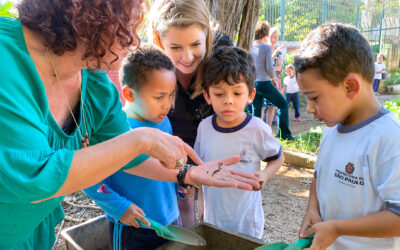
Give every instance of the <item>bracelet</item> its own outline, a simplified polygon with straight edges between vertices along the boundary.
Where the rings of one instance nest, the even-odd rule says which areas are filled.
[[[191,185],[185,184],[184,181],[187,171],[193,166],[190,164],[185,164],[183,168],[178,171],[177,175],[177,179],[179,186],[180,186],[184,188],[189,188],[193,186]]]

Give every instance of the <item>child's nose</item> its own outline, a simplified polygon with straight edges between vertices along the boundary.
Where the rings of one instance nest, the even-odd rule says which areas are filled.
[[[315,108],[311,101],[310,100],[307,104],[307,113],[311,114],[315,113]]]
[[[232,104],[233,102],[233,98],[229,95],[227,95],[225,99],[225,104]]]

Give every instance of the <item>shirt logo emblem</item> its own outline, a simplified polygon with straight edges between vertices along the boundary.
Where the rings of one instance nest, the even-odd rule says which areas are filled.
[[[251,163],[252,161],[250,157],[246,156],[246,151],[245,149],[241,151],[240,156],[240,162],[245,163]]]
[[[350,162],[346,165],[345,169],[346,173],[350,174],[354,174],[353,173],[355,169],[354,164]]]

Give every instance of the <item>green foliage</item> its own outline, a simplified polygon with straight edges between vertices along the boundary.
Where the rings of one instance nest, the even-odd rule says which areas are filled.
[[[12,14],[11,10],[14,6],[14,5],[13,1],[5,1],[4,3],[0,2],[0,16],[11,17],[15,17]]]
[[[399,68],[395,71],[397,72],[392,73],[390,78],[389,78],[385,80],[384,81],[385,86],[393,85],[397,85],[400,84],[400,68]]]
[[[295,53],[293,52],[295,51],[290,51],[292,52],[287,53],[285,57],[285,65],[293,64],[294,60]]]
[[[300,135],[300,136],[293,140],[280,140],[283,148],[287,148],[293,151],[297,151],[305,153],[309,153],[317,155],[318,154],[319,146],[321,141],[323,130],[322,126],[318,126],[312,128],[306,133]]]
[[[398,119],[400,119],[400,98],[398,98],[391,101],[388,101],[384,103],[384,107],[386,108],[397,115]]]

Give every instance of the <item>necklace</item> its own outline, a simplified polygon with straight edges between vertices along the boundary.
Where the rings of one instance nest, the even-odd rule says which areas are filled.
[[[46,49],[48,59],[49,59],[51,66],[56,77],[58,83],[61,89],[68,106],[69,110],[77,129],[80,136],[83,147],[86,148],[89,146],[89,138],[87,130],[85,114],[84,107],[83,108],[82,91],[80,86],[81,98],[80,96],[81,102],[81,107],[84,125],[85,132],[83,135],[83,131],[81,131],[78,125],[77,120],[74,115],[72,109],[70,105],[67,97],[64,90],[61,82],[56,71],[48,49]]]

